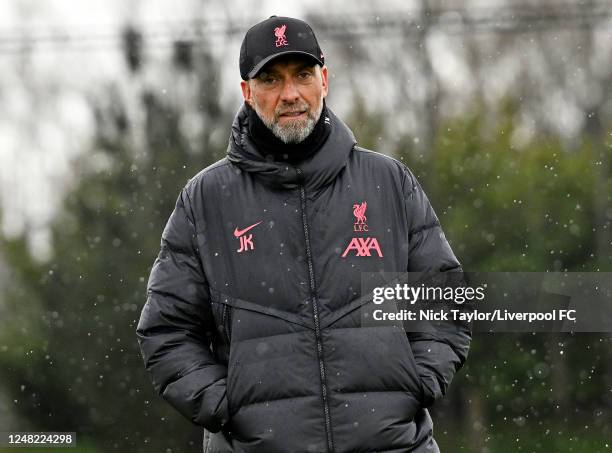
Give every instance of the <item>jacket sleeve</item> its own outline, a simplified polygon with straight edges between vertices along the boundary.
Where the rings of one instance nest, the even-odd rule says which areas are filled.
[[[209,289],[196,249],[195,228],[188,195],[184,188],[162,234],[160,252],[153,265],[147,287],[147,299],[137,327],[137,338],[147,371],[158,394],[183,415],[195,424],[203,427],[212,432],[218,432],[228,419],[228,410],[226,394],[227,367],[215,360],[206,337],[213,323],[209,299]]]
[[[423,403],[424,407],[430,406],[438,399],[445,395],[454,375],[463,365],[467,357],[471,339],[471,331],[469,323],[449,320],[428,323],[427,329],[418,329],[407,332],[419,374],[423,385],[424,397]],[[417,273],[423,276],[433,276],[449,272],[461,278],[462,270],[460,265],[445,237],[438,219],[426,195],[414,176],[407,170],[404,185],[405,196],[409,226],[409,256],[408,273]]]

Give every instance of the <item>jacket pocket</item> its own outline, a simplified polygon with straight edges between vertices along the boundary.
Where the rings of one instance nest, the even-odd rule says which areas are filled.
[[[224,303],[222,306],[223,307],[222,312],[222,316],[221,323],[223,330],[223,336],[224,340],[228,346],[231,344],[231,320],[232,310],[229,305]]]
[[[310,369],[312,357],[293,357],[296,350],[303,351],[304,339],[312,338],[312,330],[304,325],[298,314],[277,310],[259,303],[239,298],[211,289],[216,304],[217,328],[224,343],[228,345],[227,380],[227,398],[230,417],[234,418],[244,407],[273,399],[281,388],[285,394],[303,394],[303,380],[301,369]],[[286,361],[292,361],[294,367],[300,366],[300,372],[295,375],[286,372],[276,373],[271,370],[284,370]],[[236,434],[248,438],[245,427],[232,425],[232,431]],[[316,352],[313,348],[312,356],[316,358]],[[282,376],[291,375],[292,380]]]
[[[230,298],[217,291],[211,291],[211,296],[212,310],[218,337],[225,347],[228,349],[231,343],[232,319],[232,304]]]
[[[420,376],[414,355],[413,356],[412,347],[410,341],[407,336],[406,332],[402,329],[398,329],[400,335],[402,339],[402,343],[406,346],[403,349],[405,352],[408,362],[410,363],[417,381],[419,394],[418,395],[418,399],[421,404],[423,404],[425,396],[425,392],[424,385]]]
[[[372,377],[378,376],[379,380],[387,382],[389,386],[399,391],[403,391],[419,404],[423,404],[424,396],[424,388],[412,350],[411,344],[402,323],[384,324],[379,324],[364,320],[372,317],[373,310],[378,307],[369,294],[354,300],[331,315],[326,321],[326,329],[337,330],[346,333],[336,339],[339,344],[349,340],[350,345],[344,346],[342,350],[338,349],[339,357],[364,356],[368,354],[371,367],[374,371]],[[355,369],[354,373],[359,376],[359,370]],[[353,339],[352,335],[359,335]],[[366,340],[362,339],[364,335]]]

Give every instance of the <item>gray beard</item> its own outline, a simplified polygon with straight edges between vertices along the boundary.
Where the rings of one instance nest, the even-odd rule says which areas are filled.
[[[311,134],[321,115],[323,107],[323,99],[321,99],[319,106],[316,112],[308,112],[306,120],[300,121],[293,121],[284,126],[281,126],[276,118],[268,119],[263,116],[256,102],[253,103],[254,109],[261,120],[279,140],[286,144],[295,144],[300,143],[306,139]]]

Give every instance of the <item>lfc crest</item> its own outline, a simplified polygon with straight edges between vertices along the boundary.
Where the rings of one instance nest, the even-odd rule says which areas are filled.
[[[367,207],[367,202],[365,201],[360,204],[353,204],[353,213],[356,218],[354,225],[354,231],[368,231],[368,227],[366,223],[367,218],[365,214]]]

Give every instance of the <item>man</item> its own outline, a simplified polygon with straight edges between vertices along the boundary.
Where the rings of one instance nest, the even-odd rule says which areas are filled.
[[[160,252],[148,281],[148,297],[136,332],[147,369],[159,394],[188,419],[205,429],[205,452],[438,452],[427,407],[444,394],[452,378],[466,359],[470,340],[469,328],[461,325],[426,333],[408,332],[386,326],[362,327],[361,311],[372,300],[359,295],[362,272],[450,271],[460,269],[426,196],[410,171],[396,160],[358,147],[351,131],[324,104],[328,89],[328,71],[311,26],[299,20],[274,16],[250,28],[242,43],[240,61],[244,102],[233,123],[227,157],[198,173],[183,189],[163,233]]]

